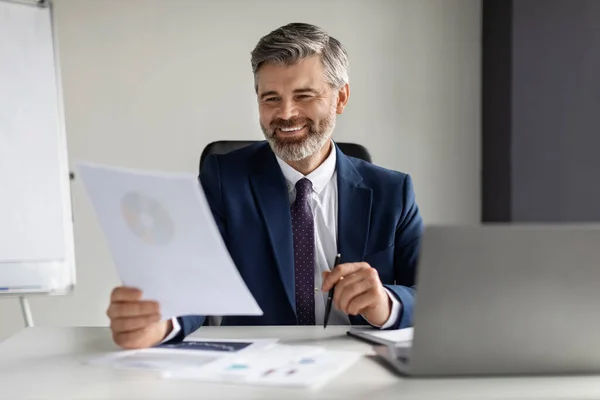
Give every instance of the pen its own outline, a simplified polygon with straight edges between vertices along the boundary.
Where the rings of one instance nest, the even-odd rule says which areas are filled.
[[[325,313],[324,322],[324,328],[326,328],[328,323],[329,316],[331,311],[333,298],[334,296],[334,290],[335,286],[333,286],[329,291],[328,296]],[[341,263],[341,255],[337,254],[334,264],[334,268]]]

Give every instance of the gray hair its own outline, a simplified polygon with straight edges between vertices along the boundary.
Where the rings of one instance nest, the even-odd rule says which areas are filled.
[[[255,88],[257,91],[257,75],[260,68],[264,63],[291,66],[304,59],[319,54],[324,67],[326,80],[333,88],[338,89],[349,82],[348,73],[348,55],[341,43],[336,39],[330,36],[322,29],[316,26],[304,23],[291,23],[275,30],[261,38],[251,54],[251,61],[254,77]]]

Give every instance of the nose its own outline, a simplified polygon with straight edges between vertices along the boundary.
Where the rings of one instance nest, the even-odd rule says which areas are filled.
[[[290,119],[290,118],[298,116],[298,110],[296,106],[295,102],[294,102],[290,100],[283,100],[280,102],[280,106],[278,110],[277,117],[281,119],[286,120]]]

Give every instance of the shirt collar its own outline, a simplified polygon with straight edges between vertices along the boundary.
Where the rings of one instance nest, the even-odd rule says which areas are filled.
[[[293,168],[280,158],[276,156],[277,161],[288,184],[289,193],[294,189],[296,184],[300,179],[305,178],[309,179],[312,183],[312,188],[318,195],[322,191],[332,178],[335,172],[336,166],[336,157],[337,157],[335,144],[332,142],[331,150],[329,155],[319,167],[306,176]]]

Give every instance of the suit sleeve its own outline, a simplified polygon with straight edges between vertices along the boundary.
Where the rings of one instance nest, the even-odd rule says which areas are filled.
[[[413,320],[413,312],[415,300],[416,280],[417,267],[420,249],[421,238],[423,230],[423,221],[416,203],[414,191],[410,175],[406,175],[403,184],[403,209],[398,223],[396,229],[395,240],[394,263],[394,273],[395,285],[385,285],[385,287],[391,291],[402,304],[401,310],[397,320],[389,329],[399,329],[412,326]]]
[[[223,210],[220,170],[217,156],[213,155],[209,155],[205,160],[199,177],[199,181],[204,192],[208,203],[211,209],[213,216],[225,243],[227,243],[226,227]],[[171,342],[180,341],[203,325],[207,323],[208,319],[207,316],[184,316],[176,318],[181,328],[179,333]]]

